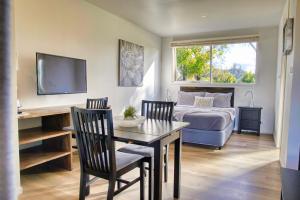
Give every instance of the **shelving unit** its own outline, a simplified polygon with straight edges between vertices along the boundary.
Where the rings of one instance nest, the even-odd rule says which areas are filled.
[[[53,164],[68,170],[72,170],[72,164],[71,131],[65,130],[62,128],[70,126],[70,107],[50,107],[47,108],[24,110],[22,114],[18,116],[19,121],[28,119],[37,118],[41,118],[41,127],[19,130],[19,145],[28,145],[36,143],[39,143],[39,145],[32,145],[33,147],[25,148],[27,149],[20,150],[20,169],[22,170],[26,169],[42,164]],[[56,161],[50,163],[49,161]]]
[[[41,126],[37,128],[33,128],[22,130],[19,131],[19,143],[20,145],[27,144],[35,142],[49,139],[70,134],[70,131],[58,130],[42,130]]]
[[[22,170],[27,169],[34,166],[38,165],[60,158],[70,155],[70,152],[66,151],[53,151],[45,152],[47,151],[38,150],[34,148],[31,149],[31,151],[26,151],[21,153],[20,156],[20,169]]]

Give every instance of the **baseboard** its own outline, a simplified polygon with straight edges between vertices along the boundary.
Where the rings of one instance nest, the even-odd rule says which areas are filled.
[[[263,132],[259,133],[262,135],[275,135],[273,133]],[[233,130],[233,133],[238,133],[238,130]],[[242,132],[245,133],[247,134],[247,132]],[[248,132],[251,133],[253,132]],[[255,133],[254,131],[253,133]]]

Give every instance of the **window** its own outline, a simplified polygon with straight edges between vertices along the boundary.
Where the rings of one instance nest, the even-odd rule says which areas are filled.
[[[175,81],[197,81],[209,83],[234,84],[251,84],[256,82],[256,58],[257,40],[251,39],[240,39],[236,42],[231,40],[219,42],[211,41],[213,42],[205,42],[201,41],[200,44],[196,44],[192,45],[188,42],[188,46],[184,46],[186,43],[180,45],[174,44],[175,79]]]

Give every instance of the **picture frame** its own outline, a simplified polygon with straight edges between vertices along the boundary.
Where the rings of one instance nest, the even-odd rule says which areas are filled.
[[[118,85],[122,87],[142,87],[143,85],[144,71],[144,47],[140,45],[120,39],[119,40],[119,72]]]
[[[294,32],[294,18],[288,18],[286,21],[286,22],[283,29],[283,53],[284,55],[288,55],[292,52],[293,48]]]

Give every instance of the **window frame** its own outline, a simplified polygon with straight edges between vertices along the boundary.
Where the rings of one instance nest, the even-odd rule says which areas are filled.
[[[228,44],[251,43],[250,42],[248,38],[243,41],[242,37],[239,42],[232,42],[230,38],[225,39],[229,41],[216,44],[212,42],[209,44],[206,43],[205,40],[195,40],[198,41],[203,41],[204,43],[205,44],[185,45],[175,46],[171,46],[172,52],[172,77],[171,79],[173,84],[182,85],[193,85],[198,84],[210,86],[253,86],[257,84],[258,80],[257,68],[259,67],[257,65],[258,61],[258,56],[259,39],[251,41],[257,43],[256,55],[255,78],[255,82],[253,83],[241,83],[243,82],[237,83],[217,83],[213,81],[212,68],[212,64],[213,60],[212,59],[212,55],[213,45]],[[176,54],[176,48],[188,48],[194,46],[202,46],[209,46],[210,48],[210,80],[208,81],[194,81],[190,80],[180,81],[176,80],[177,59]],[[218,39],[214,39],[211,41],[216,40]]]

